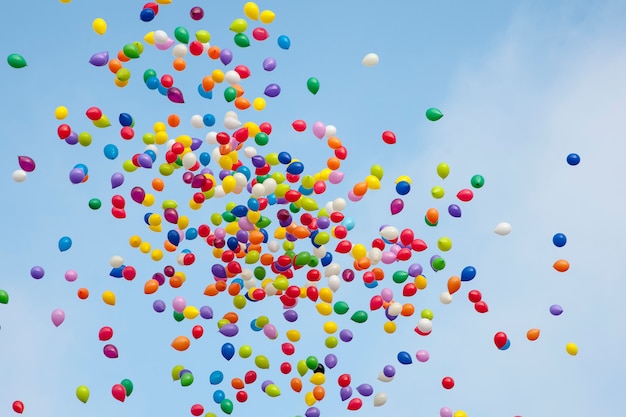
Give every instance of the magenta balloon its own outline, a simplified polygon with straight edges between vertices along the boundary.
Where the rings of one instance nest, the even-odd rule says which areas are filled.
[[[122,173],[116,172],[111,177],[111,184],[112,188],[116,188],[120,186],[124,183],[124,176]]]
[[[237,325],[230,323],[232,324],[227,324],[221,327],[219,330],[220,333],[227,337],[232,337],[236,335],[237,335],[239,330]]]
[[[55,309],[51,314],[51,319],[53,324],[57,327],[61,325],[64,321],[65,317],[65,312],[61,309]]]
[[[27,172],[30,172],[34,171],[36,165],[33,159],[27,156],[18,156],[18,163],[21,169]]]
[[[169,222],[169,223],[176,224],[178,221],[179,216],[176,210],[172,208],[168,208],[164,210],[164,216],[165,220]]]
[[[111,359],[118,358],[118,352],[117,347],[111,344],[106,344],[103,348],[103,352],[106,357]]]
[[[404,206],[404,202],[401,198],[397,198],[393,200],[392,201],[390,205],[391,214],[394,215],[399,213],[403,210]]]
[[[98,67],[103,66],[107,64],[109,60],[109,56],[108,52],[104,51],[106,52],[101,52],[93,54],[90,59],[89,62],[91,64]]]
[[[231,50],[227,49],[222,49],[220,52],[220,61],[225,65],[227,65],[232,62],[233,56],[233,54]]]
[[[170,101],[176,103],[184,103],[184,99],[181,90],[175,87],[170,87],[167,91],[167,96]]]
[[[132,200],[139,204],[140,204],[144,201],[146,194],[143,188],[138,186],[135,186],[131,191],[131,196]]]

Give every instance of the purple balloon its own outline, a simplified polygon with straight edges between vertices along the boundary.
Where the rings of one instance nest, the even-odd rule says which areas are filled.
[[[414,264],[413,264],[409,267],[408,272],[411,277],[416,277],[422,274],[423,270],[423,268],[420,264],[416,263]]]
[[[228,65],[232,60],[233,58],[233,54],[231,50],[227,49],[222,49],[220,52],[220,60],[224,65]]]
[[[277,64],[275,59],[271,57],[267,57],[263,62],[263,66],[264,70],[269,71],[271,71],[275,69]]]
[[[233,336],[237,335],[239,330],[237,325],[235,324],[230,323],[223,326],[219,329],[220,333],[227,337],[233,337]]]
[[[223,265],[219,264],[214,264],[212,267],[212,273],[215,277],[220,278],[226,278],[226,270]]]
[[[155,312],[160,313],[164,312],[166,308],[166,305],[164,301],[162,300],[155,300],[153,303],[153,308]]]
[[[352,396],[352,388],[349,386],[345,386],[347,387],[342,387],[340,390],[340,396],[342,401],[344,401],[348,399]]]
[[[176,103],[184,103],[184,99],[181,90],[175,87],[170,87],[167,91],[167,96],[170,101]]]
[[[368,384],[364,383],[365,384],[358,385],[356,389],[359,394],[363,396],[370,396],[372,395],[374,390],[372,386]]]
[[[340,333],[340,339],[344,342],[350,342],[353,338],[353,333],[348,329],[342,329]]]
[[[111,344],[106,344],[103,348],[103,352],[106,357],[109,358],[113,359],[118,357],[118,352],[117,347]]]
[[[395,367],[394,367],[391,365],[386,365],[383,369],[383,373],[385,376],[389,378],[394,377],[396,372]]]
[[[280,85],[272,83],[274,84],[270,84],[264,89],[264,94],[269,97],[275,97],[279,95],[281,91]]]
[[[298,319],[298,315],[296,311],[294,310],[286,310],[283,314],[284,318],[289,322],[294,322]]]
[[[402,211],[404,207],[404,203],[402,199],[398,198],[395,198],[390,204],[390,210],[392,215],[398,214]]]
[[[555,316],[558,316],[563,313],[564,310],[563,309],[560,305],[555,304],[551,306],[550,307],[550,313]]]
[[[131,196],[132,200],[139,204],[140,204],[144,201],[146,194],[143,188],[138,186],[135,186],[131,191]]]
[[[190,147],[191,150],[194,151],[198,149],[202,144],[203,143],[201,139],[197,138],[192,138],[192,143]]]
[[[451,204],[448,208],[448,212],[452,217],[456,217],[457,218],[461,217],[461,210],[459,206],[455,204]]]
[[[311,407],[307,409],[305,413],[305,417],[319,417],[320,415],[320,410],[316,407]]]
[[[74,184],[78,184],[82,182],[83,181],[85,177],[85,173],[82,169],[78,168],[74,168],[70,171],[69,176],[70,182]]]
[[[338,360],[336,355],[332,354],[327,354],[325,357],[324,362],[327,368],[332,369],[337,365]]]
[[[212,319],[213,317],[213,311],[211,307],[209,306],[204,306],[200,308],[200,314],[202,318],[207,319]]]
[[[112,188],[116,188],[120,186],[124,183],[124,176],[122,173],[116,172],[111,177],[111,184]]]
[[[78,143],[78,133],[77,133],[74,131],[72,131],[69,136],[65,139],[65,142],[70,145],[74,145]]]
[[[30,172],[34,171],[36,165],[33,159],[27,156],[18,156],[18,163],[21,169],[27,172]]]
[[[355,274],[353,270],[349,269],[344,269],[342,272],[342,277],[345,282],[350,282],[354,280],[355,276]]]
[[[322,216],[318,218],[317,223],[318,228],[324,230],[331,226],[330,225],[331,223],[329,218],[325,216]]]
[[[149,154],[144,153],[138,154],[137,161],[141,167],[146,168],[152,168],[153,163],[152,159]]]
[[[268,385],[273,384],[274,384],[274,382],[270,380],[266,380],[262,382],[261,387],[262,391],[265,392]]]
[[[32,278],[37,279],[42,279],[45,273],[44,269],[40,266],[34,266],[33,268],[32,266],[30,273]]]
[[[105,51],[106,52],[101,52],[93,54],[89,60],[89,63],[95,66],[99,67],[104,66],[108,63],[109,59],[109,53]]]

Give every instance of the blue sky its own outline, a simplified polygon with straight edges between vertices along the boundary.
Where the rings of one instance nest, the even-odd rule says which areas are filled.
[[[317,404],[323,415],[439,415],[442,407],[476,416],[604,415],[619,410],[618,391],[624,371],[623,274],[619,266],[624,231],[622,182],[626,54],[624,45],[626,5],[621,1],[591,2],[399,2],[392,7],[358,2],[257,2],[261,10],[274,10],[277,19],[267,26],[248,19],[248,29],[265,26],[271,38],[243,50],[232,44],[231,21],[244,17],[242,1],[202,6],[206,17],[195,23],[182,1],[162,6],[152,23],[138,20],[143,2],[112,1],[96,5],[76,0],[68,4],[51,1],[36,7],[24,2],[6,3],[1,14],[2,56],[21,53],[29,64],[21,70],[0,65],[3,110],[1,159],[4,227],[0,246],[4,265],[0,286],[10,294],[9,304],[0,306],[0,410],[9,415],[13,400],[24,401],[26,415],[185,415],[193,404],[202,404],[207,412],[224,415],[211,397],[218,388],[235,402],[234,417],[260,412],[280,416],[304,416],[309,373],[302,393],[292,392],[288,381],[298,373],[280,374],[280,363],[333,353],[340,359],[336,368],[326,370],[326,398]],[[384,266],[386,277],[376,289],[364,288],[359,272],[353,283],[343,282],[332,299],[369,312],[369,321],[358,325],[345,316],[320,316],[311,302],[300,300],[295,324],[284,321],[280,301],[271,297],[238,310],[240,333],[230,340],[217,333],[217,319],[234,308],[229,297],[210,298],[203,295],[216,259],[202,240],[184,241],[178,248],[194,251],[197,263],[184,268],[176,263],[177,252],[156,263],[127,243],[134,234],[158,248],[167,236],[149,231],[142,218],[146,212],[157,212],[163,199],[175,199],[193,227],[206,222],[230,201],[246,204],[246,192],[207,201],[198,212],[188,209],[189,189],[181,181],[182,169],[167,178],[163,193],[150,191],[150,180],[159,175],[156,168],[125,173],[121,163],[145,149],[140,137],[173,112],[181,117],[181,125],[169,134],[204,138],[210,130],[221,131],[224,114],[234,108],[222,98],[223,85],[217,85],[212,101],[196,95],[198,81],[217,68],[227,71],[237,64],[249,65],[253,75],[242,84],[249,99],[261,95],[267,83],[278,83],[283,91],[261,111],[238,111],[240,121],[269,122],[274,126],[269,145],[258,148],[259,154],[286,151],[304,163],[307,174],[319,171],[330,154],[324,140],[316,139],[310,128],[316,120],[335,127],[350,156],[340,167],[346,179],[315,198],[320,206],[342,197],[378,163],[386,170],[379,190],[369,190],[360,202],[349,202],[343,213],[357,224],[348,239],[369,246],[383,224],[410,229],[430,247],[410,260]],[[206,57],[189,57],[186,71],[173,71],[171,51],[158,51],[143,41],[147,32],[162,29],[172,36],[175,27],[210,31],[213,45],[232,49],[236,57],[228,67]],[[127,88],[116,88],[111,71],[88,64],[90,55],[107,50],[113,57],[127,42],[142,41],[146,47],[142,57],[127,64],[132,76]],[[369,299],[385,288],[392,289],[398,301],[415,305],[416,315],[398,318],[396,334],[384,333],[385,314],[369,310]],[[361,411],[349,411],[339,397],[338,375],[350,373],[353,389],[366,382],[389,399],[383,407],[373,407],[373,397],[364,397]],[[145,86],[141,76],[146,68],[173,75],[185,96],[185,104],[175,104]],[[413,263],[423,264],[429,287],[406,299],[390,276]],[[143,294],[144,281],[168,264],[186,273],[188,281],[177,291],[165,285],[154,295]],[[70,110],[66,121],[78,132],[91,132],[94,141],[88,148],[59,141],[54,109],[62,104]],[[215,319],[173,320],[171,303],[175,296],[184,296],[188,305],[213,307]],[[219,350],[224,342],[247,346],[270,359],[270,370],[256,369],[252,358],[225,360]],[[444,305],[439,300],[448,279],[470,264],[479,272]],[[323,323],[329,320],[354,333],[354,339],[331,350],[324,348]],[[406,174],[413,180],[402,213],[390,216],[389,203],[396,197],[395,179]],[[111,256],[120,256],[139,273],[133,282],[109,277]],[[169,347],[175,336],[188,335],[195,324],[202,324],[206,334],[183,353]],[[249,401],[239,404],[229,380],[257,370],[258,381],[246,387]],[[111,325],[120,358],[104,358],[97,330]],[[20,184],[11,179],[19,154],[33,157],[38,167]],[[469,203],[460,203],[455,196],[476,173],[484,176],[485,184]],[[248,322],[265,314],[280,332],[276,341],[250,329]],[[413,331],[422,308],[434,311],[433,333],[424,338]],[[184,388],[169,378],[172,367],[179,364],[194,372],[194,385]],[[136,137],[130,141],[120,139],[118,115],[123,112],[134,116]],[[111,397],[111,385],[130,378],[136,389],[123,404]],[[135,185],[155,194],[157,203],[150,208],[133,203],[129,195]],[[91,106],[100,107],[113,126],[98,130],[84,115]],[[122,194],[127,200],[127,219],[117,220],[110,215],[111,195]],[[303,334],[292,358],[279,350],[291,328]],[[470,289],[481,290],[490,312],[478,315],[466,296]],[[71,185],[67,174],[77,163],[89,167],[89,181]],[[192,115],[215,114],[215,127],[193,128]],[[281,387],[282,395],[271,399],[259,389],[263,380],[271,380]],[[427,227],[422,218],[431,206],[442,213],[438,227]],[[493,335],[505,331],[512,346],[503,352],[494,347]],[[436,273],[429,267],[429,257],[437,253],[446,259],[446,268]],[[101,37],[90,27],[96,16],[106,19],[109,30]],[[376,378],[388,363],[397,369],[393,382],[383,382]],[[54,328],[49,317],[54,308],[65,309],[65,323]],[[85,405],[75,398],[78,385],[88,385],[92,395]],[[103,157],[104,145],[117,144],[121,155],[113,161]],[[305,89],[308,77],[318,77],[322,88],[315,96]],[[378,66],[364,67],[360,61],[370,51],[381,57]],[[432,106],[441,109],[445,117],[434,123],[423,115]],[[454,242],[450,252],[437,251],[437,240],[444,235]],[[103,290],[115,291],[117,304],[109,307],[100,300]],[[501,237],[492,231],[499,222],[511,223],[512,233]],[[567,259],[572,267],[563,274],[551,268],[556,259]],[[260,63],[269,55],[279,63],[273,72],[264,72]],[[110,176],[124,171],[125,184],[111,191]],[[566,233],[569,242],[560,249],[551,244],[553,234]],[[209,375],[219,369],[227,379],[219,386],[209,384]],[[445,181],[437,176],[436,166],[443,161],[452,168]],[[73,247],[61,253],[56,245],[62,236],[72,237]],[[42,280],[31,279],[29,269],[39,264],[47,271]],[[410,352],[414,363],[403,366],[395,359],[399,351]],[[464,214],[458,219],[447,215],[447,206],[459,203]],[[291,49],[282,51],[275,42],[279,35],[290,36]],[[351,256],[334,254],[341,269],[352,268]],[[386,129],[396,133],[397,143],[389,146],[380,139]],[[166,301],[167,312],[155,314],[151,303],[157,298]],[[295,133],[290,123],[299,119],[307,121],[307,132]],[[439,201],[430,196],[432,186],[443,186],[447,194]],[[413,355],[422,348],[430,353],[430,361],[419,364]],[[582,157],[579,166],[567,165],[566,156],[574,151]],[[101,210],[91,211],[86,203],[95,196],[103,201]],[[451,375],[457,384],[450,390],[442,389],[441,378]],[[579,354],[571,357],[564,348],[569,341],[578,344]],[[556,318],[548,312],[551,304],[560,304],[565,312]],[[530,328],[542,329],[538,341],[525,339]],[[80,286],[91,291],[87,301],[76,298]],[[79,274],[75,283],[63,279],[70,268]],[[297,272],[295,285],[305,285],[305,278]],[[304,240],[297,250],[313,250]],[[275,220],[276,205],[266,214]],[[214,149],[205,142],[198,152]]]

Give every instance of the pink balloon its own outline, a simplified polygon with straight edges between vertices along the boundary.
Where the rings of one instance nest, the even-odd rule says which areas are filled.
[[[66,281],[71,282],[76,281],[76,280],[78,277],[78,273],[74,270],[69,270],[67,271],[66,271],[64,276],[65,276]]]
[[[269,323],[263,327],[263,332],[267,338],[272,339],[276,339],[278,336],[277,330],[276,328],[273,324]]]
[[[166,50],[170,48],[174,43],[174,40],[170,38],[168,38],[166,42],[158,44],[155,44],[156,48],[160,50]]]
[[[352,190],[348,191],[348,198],[350,201],[357,202],[361,200],[362,198],[362,196],[356,196]]]
[[[175,296],[173,300],[172,305],[174,310],[179,313],[182,313],[186,306],[186,300],[181,296]]]
[[[56,309],[52,311],[51,317],[52,323],[57,327],[61,325],[64,321],[65,317],[65,312],[61,309]]]
[[[393,200],[392,201],[390,205],[391,214],[394,215],[399,213],[403,210],[404,206],[404,203],[402,199],[398,198],[397,198]]]
[[[393,300],[393,292],[392,290],[388,288],[384,288],[381,292],[381,296],[383,301],[389,302]]]
[[[453,415],[452,410],[447,407],[442,407],[440,410],[440,417],[453,417]]]
[[[388,251],[384,252],[383,252],[381,261],[385,264],[390,264],[396,261],[396,254],[392,252]]]
[[[322,139],[324,136],[326,132],[326,128],[325,124],[319,121],[318,121],[313,124],[313,133],[317,138]]]
[[[331,184],[338,184],[342,182],[344,177],[344,173],[336,170],[330,173],[328,179]]]
[[[429,353],[425,350],[420,350],[416,352],[416,357],[419,362],[424,362],[428,361],[430,357]]]

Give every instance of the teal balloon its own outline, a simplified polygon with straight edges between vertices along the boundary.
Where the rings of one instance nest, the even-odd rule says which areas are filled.
[[[319,81],[316,77],[312,77],[307,80],[307,87],[310,92],[315,95],[319,91],[320,85]]]

